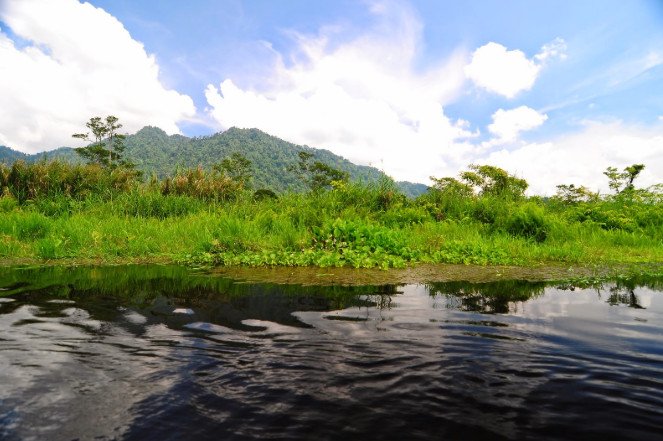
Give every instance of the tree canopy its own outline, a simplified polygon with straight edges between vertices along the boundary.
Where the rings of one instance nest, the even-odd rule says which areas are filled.
[[[525,191],[528,187],[527,181],[523,179],[515,177],[499,167],[488,165],[477,165],[473,164],[468,167],[471,170],[460,173],[460,179],[449,177],[437,178],[431,177],[434,183],[434,188],[445,193],[453,193],[459,196],[468,196],[475,193],[482,195],[490,195],[498,197],[509,198],[513,199],[523,197]]]

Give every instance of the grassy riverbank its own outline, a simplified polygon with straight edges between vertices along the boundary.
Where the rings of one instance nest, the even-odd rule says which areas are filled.
[[[261,198],[225,177],[189,170],[166,181],[140,182],[124,172],[101,170],[93,166],[39,165],[24,166],[22,182],[8,166],[4,168],[3,194],[0,200],[0,259],[6,263],[50,260],[118,262],[172,262],[221,265],[337,266],[390,268],[420,263],[448,263],[533,266],[542,264],[607,265],[663,262],[663,208],[659,194],[643,191],[583,201],[518,197],[511,195],[483,193],[463,194],[440,187],[416,199],[406,199],[388,179],[376,184],[338,183],[326,191]],[[29,167],[43,167],[29,173]]]

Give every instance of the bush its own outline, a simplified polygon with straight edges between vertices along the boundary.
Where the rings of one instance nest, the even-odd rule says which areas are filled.
[[[507,216],[505,223],[505,229],[509,234],[535,240],[537,242],[542,242],[546,240],[550,229],[550,224],[546,218],[545,212],[542,207],[529,203],[518,207]]]
[[[479,197],[474,204],[472,212],[473,218],[484,224],[492,225],[497,223],[500,219],[504,219],[508,214],[508,208],[505,200],[497,198],[487,197]]]
[[[235,181],[224,175],[212,172],[207,172],[200,166],[195,169],[189,169],[178,171],[174,177],[165,179],[161,185],[161,193],[164,195],[171,195],[190,196],[205,200],[212,200],[216,201],[236,199],[242,191],[243,185],[239,181]]]

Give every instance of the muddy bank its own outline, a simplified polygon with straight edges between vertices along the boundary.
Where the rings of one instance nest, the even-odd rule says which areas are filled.
[[[556,281],[590,277],[606,277],[632,273],[639,268],[650,271],[661,266],[619,267],[607,267],[538,266],[534,267],[457,265],[446,264],[418,265],[409,268],[384,270],[376,269],[295,267],[219,267],[211,270],[212,274],[248,282],[262,282],[309,285],[362,285],[407,284],[453,281],[486,282],[501,280]]]
[[[84,267],[114,267],[127,265],[135,267],[154,265],[177,266],[201,274],[228,278],[244,282],[258,282],[282,284],[313,285],[355,285],[414,284],[452,281],[487,282],[502,280],[547,281],[564,281],[588,278],[611,278],[641,274],[652,275],[663,275],[663,263],[624,265],[605,265],[583,266],[562,265],[514,266],[489,266],[450,264],[422,264],[400,269],[359,269],[344,267],[247,267],[241,266],[205,267],[194,268],[187,265],[177,265],[170,258],[161,257],[154,259],[68,259],[48,260],[22,259],[0,260],[0,268],[22,268],[57,267],[61,268]]]

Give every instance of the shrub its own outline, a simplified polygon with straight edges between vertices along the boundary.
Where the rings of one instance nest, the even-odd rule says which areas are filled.
[[[514,236],[519,236],[534,240],[537,242],[542,242],[546,240],[550,228],[550,224],[546,218],[545,212],[542,207],[529,203],[518,207],[507,216],[505,223],[505,228],[507,232]]]
[[[196,197],[205,200],[212,200],[216,201],[237,199],[243,187],[241,183],[230,178],[224,175],[212,172],[207,172],[200,166],[195,169],[186,169],[177,172],[174,177],[165,179],[161,186],[161,193],[164,195],[183,195]]]

